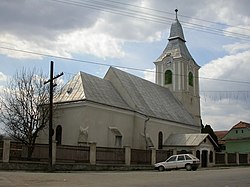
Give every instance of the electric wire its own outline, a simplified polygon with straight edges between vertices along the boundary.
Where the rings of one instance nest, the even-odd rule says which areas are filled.
[[[80,62],[90,64],[103,66],[110,67],[110,66],[118,68],[133,70],[143,72],[157,73],[153,70],[143,69],[131,67],[126,66],[122,66],[113,64],[104,63],[93,61],[84,60],[73,58],[65,57],[57,55],[54,55],[37,52],[24,50],[7,47],[0,46],[0,49],[3,49],[18,52],[25,53],[33,55],[42,56],[52,58],[60,59],[70,61]],[[246,81],[231,80],[223,79],[212,78],[204,77],[199,77],[200,79],[204,79],[209,80],[226,82],[235,83],[246,84],[250,84],[250,82]],[[172,75],[179,76],[188,76],[186,75],[174,74]],[[162,74],[165,72],[156,72]],[[198,78],[197,76],[196,78]]]
[[[235,27],[239,29],[246,30],[250,31],[250,29],[247,28],[234,25],[222,23],[211,21],[203,19],[197,18],[192,17],[180,14],[178,14],[178,17],[181,17],[190,19],[204,22],[212,24],[224,26],[231,27]],[[127,3],[115,1],[113,0],[103,0],[105,1],[112,2],[112,3],[124,5],[138,8],[147,10],[152,11],[158,13],[158,12],[171,15],[172,16],[176,14],[174,13],[169,12],[162,10],[157,9],[141,6],[135,5]]]
[[[70,0],[50,0],[52,1],[65,4],[72,5],[80,7],[90,8],[107,12],[120,15],[134,18],[158,23],[163,24],[167,24],[165,23],[171,24],[173,20],[175,19],[164,16],[157,15],[155,14],[151,14],[147,12],[142,12],[137,10],[133,10],[126,8],[113,5],[93,0],[91,1],[87,0],[79,2],[80,1]],[[186,28],[212,34],[229,37],[237,38],[250,41],[250,36],[248,35],[229,31],[217,28],[214,28],[203,25],[199,25],[199,24],[182,21],[183,26]]]

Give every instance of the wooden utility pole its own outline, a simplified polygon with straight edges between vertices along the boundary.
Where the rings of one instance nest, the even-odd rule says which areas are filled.
[[[49,90],[49,96],[50,94],[49,103],[49,168],[48,166],[49,171],[53,171],[54,168],[52,160],[52,146],[53,128],[53,89],[54,85],[53,81],[63,75],[63,73],[59,74],[54,77],[53,73],[54,69],[54,63],[55,62],[51,61],[50,68],[50,79],[44,82],[44,84],[50,83]]]

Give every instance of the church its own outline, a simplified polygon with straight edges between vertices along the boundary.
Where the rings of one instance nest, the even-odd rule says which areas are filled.
[[[101,147],[120,147],[129,146],[135,149],[147,149],[151,148],[160,149],[172,149],[176,151],[186,150],[187,151],[202,151],[200,146],[205,146],[208,152],[213,150],[213,143],[209,135],[201,136],[200,132],[201,128],[200,103],[199,90],[199,67],[190,54],[186,46],[182,27],[178,19],[176,10],[176,18],[171,26],[170,33],[167,46],[159,57],[154,63],[156,68],[156,82],[153,83],[113,67],[109,68],[103,79],[83,72],[76,74],[61,90],[54,100],[55,104],[54,120],[53,124],[54,134],[53,138],[58,144],[69,145],[87,145],[92,142]],[[48,133],[41,133],[38,138],[38,142],[44,142],[48,141]]]

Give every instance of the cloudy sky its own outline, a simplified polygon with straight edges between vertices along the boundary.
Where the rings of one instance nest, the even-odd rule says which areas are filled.
[[[197,63],[201,66],[200,75],[201,110],[203,123],[211,125],[214,130],[229,130],[232,126],[240,121],[250,122],[250,19],[250,0],[199,0],[128,0],[124,1],[120,0],[0,0],[0,89],[5,85],[6,80],[22,68],[30,69],[37,68],[48,74],[51,59],[55,62],[55,74],[64,72],[63,81],[66,81],[79,71],[86,72],[102,78],[110,65],[118,67],[127,67],[126,71],[154,82],[154,66],[153,62],[158,58],[167,44],[170,26],[175,16],[174,9],[179,8],[178,17],[183,27],[188,49]]]

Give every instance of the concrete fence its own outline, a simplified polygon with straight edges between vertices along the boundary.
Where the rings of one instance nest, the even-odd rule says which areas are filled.
[[[80,146],[58,145],[53,141],[52,161],[53,165],[56,164],[67,164],[72,163],[76,164],[99,165],[119,165],[130,166],[137,165],[152,166],[154,163],[166,160],[169,156],[173,155],[173,151],[165,150],[158,150],[154,149],[147,150],[133,149],[128,146],[121,148],[97,147],[96,143],[90,143],[86,146]],[[0,160],[2,160],[2,163],[9,163],[27,161],[27,147],[22,144],[17,142],[13,142],[9,140],[0,141]],[[214,157],[209,162],[213,163],[218,166],[225,165],[245,165],[250,164],[250,153],[216,153]],[[48,163],[48,144],[36,144],[31,160],[31,161],[41,163]]]

